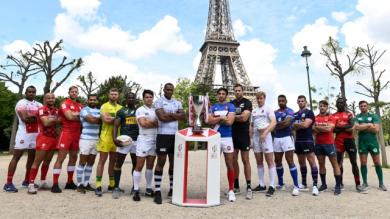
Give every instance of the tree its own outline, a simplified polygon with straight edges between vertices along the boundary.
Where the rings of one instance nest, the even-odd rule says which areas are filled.
[[[93,75],[92,72],[89,72],[86,76],[82,75],[80,75],[77,79],[82,83],[81,87],[80,85],[77,85],[83,93],[87,96],[93,93],[99,89],[99,85],[97,84],[96,79]]]
[[[60,87],[69,77],[74,71],[80,68],[83,62],[81,58],[75,59],[68,61],[67,62],[68,58],[64,55],[57,65],[57,63],[55,58],[58,53],[63,50],[62,46],[63,40],[60,40],[52,46],[49,41],[46,41],[42,44],[37,43],[34,48],[34,52],[35,53],[31,54],[32,59],[32,63],[39,67],[44,73],[46,81],[43,90],[44,94],[49,92],[54,93],[58,87]],[[50,88],[53,82],[54,77],[65,69],[67,69],[64,76],[55,84],[51,90]]]
[[[343,55],[343,48],[341,48],[338,42],[330,37],[329,36],[329,40],[322,47],[321,55],[325,56],[327,58],[327,62],[326,66],[330,72],[331,75],[334,76],[340,80],[340,92],[342,98],[346,99],[345,84],[345,77],[349,74],[355,72],[360,72],[359,63],[364,59],[361,58],[362,54],[362,49],[358,47],[353,50],[352,56],[346,55],[348,62],[348,66],[344,71],[341,64],[339,55]]]
[[[127,82],[127,76],[123,77],[120,75],[118,76],[112,76],[108,79],[103,82],[105,83],[100,84],[97,93],[100,103],[103,103],[108,101],[108,97],[107,95],[110,89],[112,88],[116,88],[119,90],[120,94],[120,100],[124,98],[125,93],[130,91],[131,92],[135,93],[136,97],[138,94],[142,89],[141,85],[133,81],[131,81]]]
[[[319,107],[318,103],[319,103],[320,100],[325,100],[329,102],[329,110],[333,110],[336,108],[335,105],[335,99],[336,95],[334,94],[335,88],[334,86],[329,86],[329,84],[327,89],[322,88],[324,87],[319,87],[318,89],[314,86],[311,87],[311,90],[313,94],[317,96],[316,98],[313,98],[313,111],[317,110]]]
[[[13,129],[11,128],[18,125],[12,125],[12,118],[16,118],[15,113],[14,107],[18,99],[18,96],[7,88],[4,81],[0,81],[0,105],[2,106],[0,109],[0,148],[3,149],[2,147],[6,147],[6,145],[14,145],[9,142],[9,141],[12,134],[11,130]]]
[[[17,94],[17,98],[19,99],[23,98],[23,92],[25,85],[29,78],[41,72],[41,69],[35,66],[32,60],[33,56],[37,55],[35,51],[32,53],[19,51],[16,56],[14,55],[8,55],[7,57],[8,63],[4,65],[0,65],[0,81],[8,82],[16,86],[18,90]],[[12,129],[10,139],[9,150],[12,152],[15,142],[18,120],[16,116],[14,116],[12,125]],[[14,115],[14,113],[11,114]]]
[[[373,99],[373,103],[375,108],[375,112],[381,119],[381,113],[380,108],[387,104],[379,100],[380,93],[388,87],[390,81],[385,82],[381,81],[383,74],[387,70],[385,69],[378,71],[375,69],[379,61],[383,56],[387,50],[381,52],[374,49],[374,46],[367,45],[366,49],[362,50],[363,54],[367,61],[361,64],[362,67],[368,70],[371,75],[371,86],[366,85],[359,81],[356,83],[365,90],[364,94],[363,92],[355,91],[357,93],[366,97]],[[378,138],[381,145],[382,163],[383,166],[387,166],[387,159],[384,141],[382,120],[379,125],[380,129],[378,134]]]

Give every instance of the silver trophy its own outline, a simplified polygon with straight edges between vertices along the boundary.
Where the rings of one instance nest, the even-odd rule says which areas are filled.
[[[205,96],[199,95],[197,96],[193,96],[192,99],[194,117],[193,133],[201,133],[202,131],[202,125],[200,116],[204,108],[205,100]]]

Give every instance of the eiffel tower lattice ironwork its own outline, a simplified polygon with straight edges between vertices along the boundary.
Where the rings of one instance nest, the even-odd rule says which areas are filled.
[[[244,86],[244,96],[254,96],[255,92],[255,87],[253,87],[247,74],[238,50],[239,44],[234,36],[230,14],[228,0],[210,0],[209,4],[208,21],[205,41],[200,50],[202,55],[195,79],[198,83],[214,86],[219,86],[215,84],[215,78],[217,63],[221,65],[222,81],[222,86],[228,89],[231,96],[232,94],[234,84],[240,84]]]

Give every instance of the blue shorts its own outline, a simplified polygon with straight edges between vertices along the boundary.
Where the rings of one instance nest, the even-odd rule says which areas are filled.
[[[316,144],[315,147],[315,154],[318,156],[336,156],[336,149],[334,144]]]

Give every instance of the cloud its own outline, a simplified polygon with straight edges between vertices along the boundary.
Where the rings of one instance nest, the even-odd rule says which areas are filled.
[[[82,18],[87,19],[93,18],[96,14],[99,7],[101,3],[99,0],[84,0],[80,1],[70,0],[60,0],[61,7],[65,9],[68,15],[69,15],[73,17],[78,17]]]
[[[343,12],[335,12],[337,11],[333,12],[332,11],[331,15],[333,19],[341,23],[343,23],[349,19],[347,18],[351,15],[350,14]]]
[[[236,19],[238,20],[233,21],[233,28],[235,37],[239,37],[238,38],[246,35],[248,33],[246,32],[251,32],[253,30],[251,26],[244,24],[242,20],[240,19]]]
[[[12,42],[3,46],[3,51],[4,49],[5,54],[10,55],[15,55],[19,53],[20,51],[25,52],[31,51],[33,50],[31,45],[25,41],[21,40],[16,40]]]

